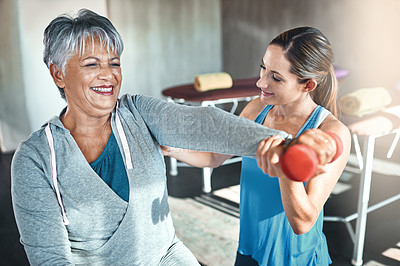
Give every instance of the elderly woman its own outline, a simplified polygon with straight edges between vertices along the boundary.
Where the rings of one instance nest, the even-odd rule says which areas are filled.
[[[269,129],[246,119],[234,116],[214,108],[187,107],[140,95],[124,95],[118,99],[122,79],[120,61],[123,45],[121,37],[108,19],[88,10],[81,10],[75,18],[65,15],[55,18],[44,31],[44,60],[52,77],[67,105],[60,115],[51,119],[19,146],[12,161],[12,196],[15,215],[22,242],[31,265],[42,265],[198,265],[196,259],[175,235],[167,199],[166,172],[161,145],[245,156],[255,156],[258,145],[264,138],[279,134],[283,138],[288,136],[285,132]],[[328,161],[333,148],[324,143]]]

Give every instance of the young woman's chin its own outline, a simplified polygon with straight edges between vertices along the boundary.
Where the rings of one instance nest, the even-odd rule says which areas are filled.
[[[263,91],[261,91],[260,99],[263,103],[267,105],[267,104],[271,104],[272,103],[272,99],[274,95],[273,93],[267,93]]]

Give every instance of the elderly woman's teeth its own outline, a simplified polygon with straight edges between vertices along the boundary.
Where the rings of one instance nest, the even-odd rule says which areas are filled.
[[[112,91],[112,87],[91,87],[92,90],[100,92],[110,92]]]

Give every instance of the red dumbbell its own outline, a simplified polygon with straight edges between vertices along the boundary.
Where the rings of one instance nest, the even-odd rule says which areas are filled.
[[[315,151],[311,148],[305,145],[300,144],[296,144],[289,147],[284,153],[281,158],[281,167],[284,174],[289,178],[295,181],[299,181],[304,182],[311,178],[316,173],[319,162],[318,156]],[[332,162],[336,160],[341,154],[343,150],[343,144],[339,136],[334,133],[330,132],[325,132],[328,134],[335,140],[336,144],[336,153],[332,161]]]

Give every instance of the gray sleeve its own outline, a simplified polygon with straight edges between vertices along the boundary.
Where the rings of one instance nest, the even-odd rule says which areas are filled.
[[[24,247],[29,261],[31,265],[73,265],[70,244],[68,238],[67,230],[63,223],[62,218],[55,194],[43,167],[43,162],[40,157],[34,150],[27,145],[23,145],[18,148],[13,158],[11,170],[11,188],[12,200],[15,217],[20,235],[20,240]]]
[[[154,98],[140,95],[137,95],[132,98],[135,106],[151,132],[160,145],[204,151],[207,151],[242,156],[255,156],[259,142],[264,139],[275,135],[279,135],[283,138],[287,138],[288,134],[282,131],[271,129],[256,123],[245,118],[234,115],[215,107],[193,107],[172,103]]]

